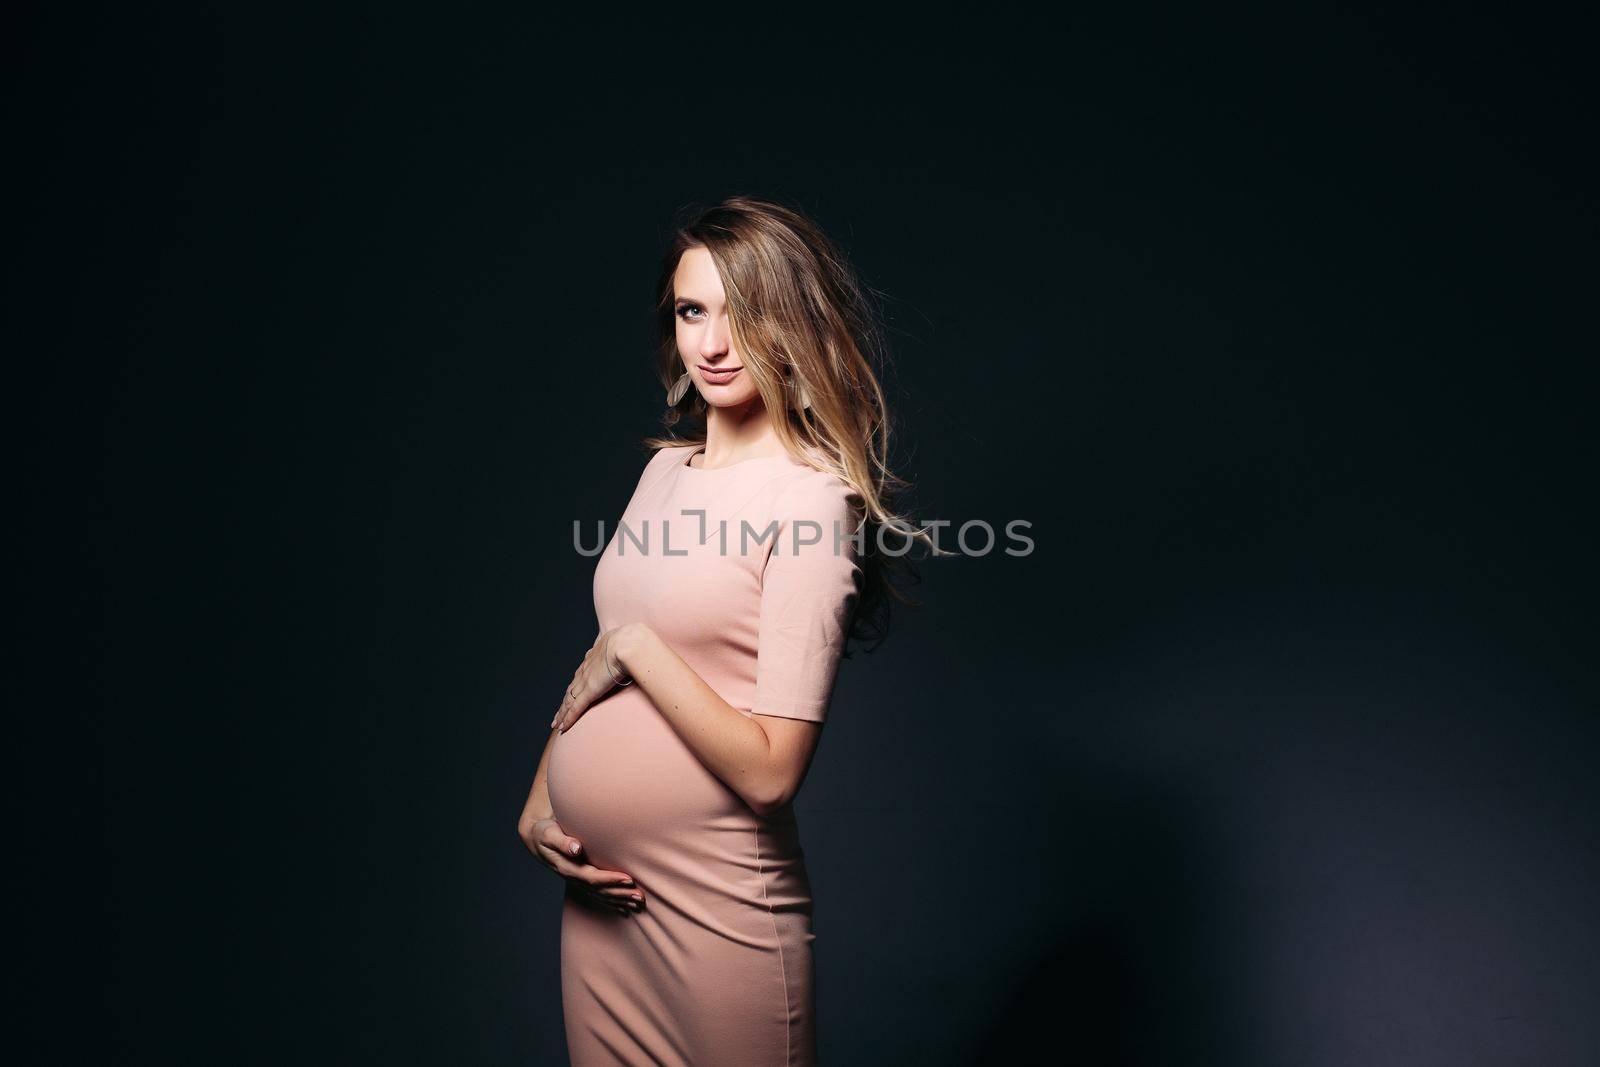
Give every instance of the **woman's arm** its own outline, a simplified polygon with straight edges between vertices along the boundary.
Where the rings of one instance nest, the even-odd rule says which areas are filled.
[[[769,816],[782,808],[798,791],[820,740],[822,722],[763,715],[747,716],[724,700],[648,625],[635,622],[610,630],[596,646],[601,665],[612,663],[631,676],[699,760],[757,813]]]

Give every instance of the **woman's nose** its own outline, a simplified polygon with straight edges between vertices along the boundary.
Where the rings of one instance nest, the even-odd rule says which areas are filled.
[[[704,331],[701,339],[700,354],[704,359],[712,360],[722,356],[728,352],[730,331],[726,320],[711,322]]]

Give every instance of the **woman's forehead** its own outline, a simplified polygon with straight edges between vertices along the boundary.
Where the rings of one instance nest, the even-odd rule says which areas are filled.
[[[680,299],[694,299],[704,302],[721,301],[725,295],[720,276],[708,251],[703,248],[691,248],[682,255],[674,275],[674,295]]]

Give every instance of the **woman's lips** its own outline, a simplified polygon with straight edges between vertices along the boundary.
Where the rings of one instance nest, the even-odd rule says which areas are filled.
[[[738,367],[714,369],[705,365],[698,365],[702,375],[708,384],[719,385],[726,384],[732,380],[734,376],[742,370],[742,366]]]

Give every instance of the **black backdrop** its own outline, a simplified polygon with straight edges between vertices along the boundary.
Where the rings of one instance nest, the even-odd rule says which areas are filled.
[[[27,932],[41,939],[23,983],[73,1015],[51,1038],[102,1061],[564,1063],[556,969],[560,885],[523,852],[513,830],[557,696],[592,635],[591,564],[571,550],[571,521],[614,521],[636,479],[661,401],[649,368],[650,282],[672,212],[737,191],[785,197],[817,215],[884,298],[902,467],[923,517],[1032,522],[1034,554],[934,561],[887,645],[846,663],[823,745],[798,805],[817,901],[820,1029],[825,1063],[1587,1064],[1600,1060],[1596,871],[1591,379],[1596,179],[1578,27],[1459,14],[1077,15],[1047,26],[985,10],[896,25],[806,9],[784,26],[735,10],[494,14],[364,5],[312,12],[36,12],[12,16],[6,78],[17,243],[11,261],[25,504],[14,523],[63,556],[18,557],[43,594],[26,602],[24,664],[60,668],[20,723],[83,728],[29,768]]]

